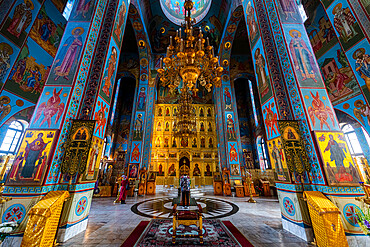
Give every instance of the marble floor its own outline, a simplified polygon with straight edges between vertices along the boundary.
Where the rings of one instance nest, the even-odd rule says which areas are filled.
[[[239,210],[231,215],[221,218],[221,220],[230,220],[245,236],[255,247],[292,247],[311,246],[301,239],[286,231],[282,227],[279,205],[277,198],[269,197],[256,197],[257,203],[253,204],[247,203],[245,198],[214,196],[211,193],[207,193],[204,198],[227,201],[238,206]],[[148,200],[164,198],[162,193],[155,196],[130,197],[126,200],[127,204],[113,204],[114,198],[94,198],[91,207],[88,223],[87,230],[81,233],[64,243],[62,243],[58,246],[115,246],[119,247],[142,220],[150,220],[150,218],[139,215],[132,212],[131,207],[136,204]]]

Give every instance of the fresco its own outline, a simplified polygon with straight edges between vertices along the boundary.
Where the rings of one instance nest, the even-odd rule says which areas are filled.
[[[121,1],[121,5],[119,6],[115,21],[115,24],[112,36],[119,48],[120,47],[121,47],[124,31],[126,16],[126,6],[125,1]]]
[[[239,157],[237,149],[237,142],[228,142],[228,155],[230,167],[230,171],[232,176],[240,176],[239,161]]]
[[[319,70],[316,64],[314,54],[311,49],[310,42],[304,34],[302,38],[302,33],[305,34],[306,30],[297,30],[295,25],[288,25],[287,23],[285,30],[285,37],[287,37],[287,41],[289,46],[290,54],[300,86],[305,87],[323,87],[323,82]]]
[[[225,106],[224,110],[226,111],[230,110],[230,111],[234,108],[232,107],[233,105],[232,92],[232,88],[228,85],[229,86],[224,86],[223,89],[223,99]]]
[[[92,14],[94,10],[95,4],[96,1],[92,0],[76,0],[74,3],[72,11],[68,21],[85,21],[87,22],[91,20]]]
[[[45,1],[44,5],[42,6],[38,15],[29,34],[31,38],[35,41],[52,56],[55,57],[59,45],[63,35],[66,24],[66,21],[62,14],[59,14],[55,6],[49,1]]]
[[[344,136],[343,132],[321,132],[315,131],[316,139],[319,149],[320,154],[322,158],[327,179],[329,185],[340,186],[358,186],[358,184],[361,180],[358,169],[357,170],[356,165],[353,161]]]
[[[144,126],[145,112],[137,112],[136,115],[135,122],[134,120],[133,140],[138,141],[142,140],[143,136]]]
[[[254,64],[255,68],[254,70],[257,78],[258,86],[258,91],[260,96],[261,104],[262,104],[268,100],[272,95],[271,83],[270,82],[269,72],[266,59],[264,55],[264,51],[263,47],[262,42],[263,41],[259,40],[256,45],[255,49],[252,51],[252,55],[254,58]]]
[[[2,34],[8,38],[15,44],[19,47],[21,47],[25,40],[27,35],[38,12],[41,6],[41,4],[36,0],[17,0],[5,21],[0,31]]]
[[[346,51],[362,39],[364,35],[359,25],[349,7],[347,2],[339,1],[341,0],[335,0],[327,9],[327,13],[329,13],[329,17],[333,24],[334,28],[345,51]]]
[[[91,147],[89,151],[89,155],[86,169],[84,173],[82,175],[80,180],[81,182],[88,181],[95,181],[97,177],[99,171],[99,167],[102,154],[102,152],[104,144],[104,140],[93,136],[91,144]]]
[[[184,4],[185,0],[160,0],[161,7],[164,13],[169,20],[178,25],[180,25],[183,21],[184,23],[184,13],[185,15]],[[210,8],[212,1],[213,0],[197,0],[199,1],[194,1],[194,6],[192,10],[191,9],[191,14],[192,18],[195,18],[197,22],[201,21],[206,15],[208,12]]]
[[[45,86],[39,100],[37,108],[30,124],[30,128],[45,128],[58,129],[62,120],[62,116],[64,111],[65,106],[67,103],[69,93],[71,89],[70,87],[55,87]]]
[[[252,7],[252,3],[253,2],[249,1],[246,8],[246,14],[245,12],[246,18],[247,27],[248,31],[249,35],[248,35],[250,43],[251,49],[254,47],[259,37],[260,37],[260,33],[258,28],[257,19],[256,17],[254,8]]]
[[[46,169],[47,171],[46,165],[51,157],[52,155],[51,151],[53,150],[54,141],[57,140],[57,130],[27,130],[25,133],[16,157],[14,160],[11,171],[8,177],[7,185],[41,185],[43,181],[45,175]]]
[[[48,85],[71,85],[73,81],[79,62],[80,55],[86,38],[89,26],[89,23],[85,22],[72,22],[67,25],[64,35],[60,43],[60,47],[54,61],[52,69],[50,71],[50,75],[47,82]]]
[[[29,100],[32,102],[36,103],[41,93],[46,80],[50,71],[50,67],[54,59],[34,41],[30,38],[28,38],[25,45],[22,49],[11,71],[7,81],[6,80],[5,88],[12,92]]]
[[[318,59],[326,52],[334,46],[338,41],[338,40],[333,27],[322,5],[318,5],[311,17],[305,23],[306,29],[311,42],[312,47],[315,54]]]
[[[102,139],[104,139],[105,135],[105,132],[108,120],[109,106],[101,97],[98,97],[97,101],[94,116],[95,121],[96,119],[96,126],[94,132],[94,136],[96,136]]]
[[[237,137],[235,122],[235,120],[233,112],[225,112],[226,129],[227,139],[229,141],[236,141]]]
[[[354,72],[358,82],[361,86],[366,98],[370,101],[370,68],[368,65],[370,62],[370,56],[369,58],[370,50],[370,46],[366,39],[362,40],[364,41],[359,42],[356,46],[352,48],[347,52],[347,56],[351,65],[352,68],[355,68],[355,72]]]
[[[5,82],[5,81],[8,76],[20,50],[20,49],[11,42],[10,42],[2,35],[0,35],[0,84],[1,88],[2,86]]]
[[[146,86],[139,86],[139,90],[137,98],[137,108],[135,109],[140,110],[145,110],[146,104],[146,95],[147,97],[146,90],[147,90]]]
[[[365,10],[368,16],[370,15],[370,2],[367,0],[361,0],[359,1]]]
[[[262,107],[263,118],[264,120],[267,137],[268,140],[272,139],[280,135],[279,129],[277,123],[278,118],[276,105],[274,99],[275,98],[272,98],[266,102]]]
[[[298,7],[296,4],[297,1],[295,0],[276,0],[276,2],[278,6],[277,7],[280,17],[280,21],[283,23],[301,23],[302,21],[301,17],[299,13]]]
[[[133,163],[140,163],[141,157],[141,150],[142,142],[140,141],[133,141],[132,144],[131,151],[130,162]]]
[[[303,96],[307,111],[310,121],[312,130],[338,130],[339,126],[330,101],[327,97],[327,93],[325,89],[302,89],[301,91]]]
[[[111,102],[111,100],[115,83],[116,73],[118,65],[117,60],[118,54],[117,54],[119,50],[112,38],[111,39],[110,46],[108,50],[109,51],[106,60],[105,70],[102,77],[102,81],[100,91],[100,95],[104,98],[106,102]]]
[[[5,90],[2,90],[0,96],[0,126],[13,116],[24,109],[33,106],[34,104],[9,92]]]
[[[282,142],[280,137],[273,139],[269,141],[267,141],[267,145],[271,164],[273,170],[275,171],[274,174],[275,181],[282,182],[290,182],[290,179],[287,166],[285,153],[283,147]]]
[[[318,59],[318,63],[323,76],[325,85],[329,95],[329,97],[333,105],[335,105],[361,93],[361,90],[356,80],[353,72],[346,57],[338,42],[331,49],[320,58]]]
[[[370,108],[366,102],[366,101],[363,95],[359,95],[357,96],[352,98],[343,103],[336,106],[335,108],[340,110],[346,113],[354,118],[360,123],[362,124],[362,126],[370,132]]]
[[[6,16],[7,18],[7,14],[10,9],[12,6],[14,2],[14,0],[3,0],[2,2],[1,0],[0,7],[0,22],[1,24]]]

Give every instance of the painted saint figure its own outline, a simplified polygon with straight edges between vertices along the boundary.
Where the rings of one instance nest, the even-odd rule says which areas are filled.
[[[279,0],[281,8],[284,13],[285,17],[285,20],[288,20],[290,16],[293,20],[296,20],[295,16],[298,11],[294,2],[294,0]]]
[[[330,134],[329,137],[330,140],[329,141],[326,148],[325,148],[324,152],[330,151],[330,155],[331,161],[334,161],[336,166],[338,170],[338,172],[341,167],[344,167],[344,161],[346,158],[346,154],[345,156],[346,149],[344,145],[340,145],[334,140],[333,135]]]
[[[258,32],[257,24],[256,23],[254,14],[254,10],[251,5],[251,2],[248,2],[246,11],[247,15],[247,23],[249,30],[250,35],[249,35],[251,43],[254,40]]]
[[[354,106],[356,107],[353,111],[354,114],[359,121],[364,125],[369,125],[370,127],[370,109],[368,105],[366,104],[361,100],[357,100],[354,102]],[[366,124],[365,123],[364,118],[366,118]]]
[[[229,91],[229,88],[227,87],[225,87],[224,96],[225,106],[225,110],[232,109],[232,105],[231,94]]]
[[[116,19],[115,23],[116,23],[114,31],[114,33],[117,37],[118,41],[119,44],[121,41],[121,37],[122,27],[124,23],[125,19],[126,7],[124,1],[122,1],[122,5],[120,7],[118,12],[119,12]]]
[[[275,162],[275,172],[276,172],[278,176],[278,180],[286,180],[284,176],[283,164],[282,163],[284,159],[283,157],[282,150],[278,148],[275,141],[273,141],[272,149],[271,154],[271,155]]]
[[[145,91],[145,87],[141,87],[140,92],[138,96],[138,109],[140,110],[144,110],[145,106],[146,95]]]
[[[32,14],[31,10],[33,10],[34,6],[31,0],[25,0],[25,2],[20,4],[16,6],[14,12],[13,17],[9,26],[7,29],[8,32],[18,38],[19,38],[22,32],[31,24],[32,20]]]
[[[136,122],[135,120],[134,131],[134,138],[142,139],[140,138],[142,138],[142,129],[143,125],[142,114],[138,114],[137,117]]]
[[[312,102],[312,106],[308,106],[308,113],[310,116],[311,121],[313,126],[317,125],[316,124],[316,118],[318,118],[320,122],[320,130],[323,130],[324,125],[330,130],[332,129],[327,121],[329,117],[333,124],[334,127],[335,123],[335,120],[334,115],[332,109],[328,106],[325,105],[323,101],[321,101],[320,96],[318,91],[317,91],[315,96],[311,91],[310,93],[312,98],[313,98]]]
[[[78,4],[75,10],[75,13],[74,18],[79,17],[77,16],[82,15],[84,19],[85,17],[86,19],[86,14],[88,13],[90,9],[93,5],[93,1],[91,0],[79,0]]]
[[[290,42],[289,46],[292,56],[294,63],[295,69],[299,71],[301,76],[303,80],[312,79],[316,82],[314,67],[315,66],[314,59],[310,51],[305,42],[301,37],[301,33],[297,30],[292,29],[289,33],[292,38]]]
[[[265,66],[266,66],[266,63],[264,58],[260,51],[260,48],[257,48],[255,52],[255,60],[256,70],[258,81],[258,85],[260,89],[261,93],[261,95],[265,95],[267,93],[263,93],[267,88],[268,90],[268,79]]]
[[[7,96],[1,96],[0,99],[0,122],[10,113],[12,108],[10,104],[11,99]]]
[[[30,143],[26,140],[27,145],[25,149],[25,158],[24,156],[25,163],[23,167],[22,168],[21,177],[24,178],[34,178],[35,172],[34,170],[36,166],[40,169],[44,159],[46,159],[46,155],[41,153],[43,153],[43,152],[51,141],[47,143],[44,142],[43,137],[43,133],[39,133],[36,139]]]
[[[13,48],[8,44],[4,42],[3,42],[1,43],[0,44],[0,83],[4,83],[3,79],[4,80],[7,73],[10,67],[10,55],[14,54],[13,53]]]
[[[54,80],[57,81],[59,77],[63,77],[64,79],[69,81],[68,77],[73,66],[75,66],[79,57],[80,53],[83,43],[81,36],[85,29],[78,27],[72,30],[72,36],[68,37],[61,49],[55,61],[55,67],[54,72],[56,76]]]
[[[354,28],[354,25],[356,21],[349,8],[343,9],[342,7],[342,3],[339,3],[334,7],[332,12],[334,15],[334,26],[337,31],[342,39],[345,41],[343,42],[348,42],[351,38],[355,36],[357,33]]]
[[[228,138],[229,140],[233,140],[236,139],[235,133],[234,122],[232,118],[232,116],[233,115],[229,114],[227,116],[227,130]]]
[[[358,48],[353,54],[353,58],[356,59],[355,67],[357,72],[365,82],[367,87],[369,90],[370,92],[370,56],[367,54],[365,54],[365,49],[363,48]]]
[[[87,177],[92,178],[94,177],[95,167],[96,167],[96,163],[100,161],[98,161],[99,151],[99,144],[98,146],[99,140],[96,140],[96,141],[93,146],[90,152],[90,160],[87,171]]]
[[[102,91],[109,97],[110,97],[112,84],[114,84],[115,77],[115,73],[117,57],[117,51],[115,47],[113,46],[112,48],[110,57],[108,63],[107,74],[103,79],[103,85]]]

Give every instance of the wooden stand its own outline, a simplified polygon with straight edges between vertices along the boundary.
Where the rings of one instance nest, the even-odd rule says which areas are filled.
[[[147,178],[146,194],[149,195],[155,195],[156,193],[156,173],[154,172],[149,172],[148,179]]]
[[[244,197],[244,187],[240,185],[236,186],[235,187],[236,193],[236,197]]]
[[[147,179],[147,172],[146,167],[142,167],[144,168],[140,169],[139,173],[139,177],[140,181],[138,187],[138,195],[145,195],[146,191]]]
[[[264,196],[271,196],[270,187],[269,181],[264,181],[260,179],[260,181],[262,184],[263,189],[264,193]]]
[[[228,171],[226,167],[224,167],[222,173],[222,177],[223,187],[224,195],[229,196],[233,195],[231,193],[231,186],[229,178],[230,176],[230,171]]]
[[[223,190],[222,181],[214,181],[213,183],[214,191],[214,195],[223,195]]]
[[[249,189],[249,184],[246,182],[244,182],[244,192],[246,197],[250,196]],[[252,181],[251,183],[251,188],[252,194],[254,197],[258,196],[255,191],[254,185]]]

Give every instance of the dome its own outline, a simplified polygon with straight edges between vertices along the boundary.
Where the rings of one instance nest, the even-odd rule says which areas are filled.
[[[160,0],[161,7],[164,13],[168,19],[177,25],[181,25],[182,22],[184,22],[184,9],[183,7],[185,0]],[[191,13],[192,18],[196,20],[196,23],[200,22],[207,14],[210,8],[212,0],[195,0],[194,3],[194,7]]]

